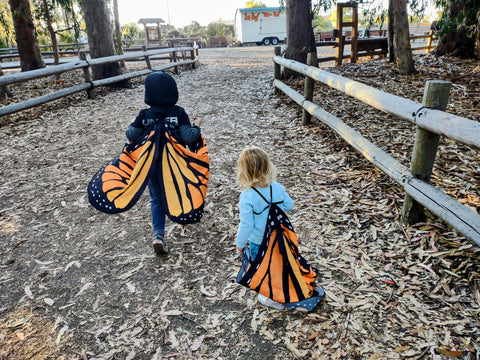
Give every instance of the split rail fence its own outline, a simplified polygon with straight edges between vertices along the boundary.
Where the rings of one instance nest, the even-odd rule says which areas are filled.
[[[440,136],[444,136],[464,144],[480,148],[480,122],[475,121],[444,112],[447,104],[451,83],[444,81],[429,81],[426,85],[422,104],[384,92],[344,77],[301,63],[286,59],[280,56],[280,48],[276,47],[273,59],[275,76],[274,85],[277,92],[282,91],[303,108],[302,123],[309,124],[312,115],[327,125],[367,159],[404,188],[406,194],[402,212],[402,221],[414,224],[416,217],[426,208],[442,219],[475,244],[480,245],[480,215],[435,187],[429,183]],[[357,99],[370,106],[413,123],[417,126],[417,130],[410,169],[372,143],[351,127],[313,102],[313,90],[315,81],[322,83]],[[281,81],[281,66],[305,75],[305,83],[304,96]],[[309,61],[312,61],[313,54],[309,54]]]
[[[86,91],[89,98],[93,98],[93,89],[100,86],[106,86],[137,77],[147,75],[155,71],[162,71],[167,69],[174,68],[177,72],[179,66],[190,65],[195,68],[198,61],[198,46],[191,47],[182,47],[144,51],[120,55],[91,59],[87,57],[85,52],[80,52],[79,60],[73,60],[60,65],[51,66],[41,69],[5,75],[0,77],[0,88],[17,83],[58,74],[79,69],[83,69],[84,77],[84,83],[76,85],[45,95],[17,103],[5,106],[0,108],[0,116],[10,114],[30,108],[74,94],[82,91]],[[122,74],[120,75],[98,80],[91,80],[90,67],[109,63],[133,60],[140,61],[142,58],[146,63],[146,69]],[[171,59],[169,63],[153,67],[150,60],[154,57],[161,54],[170,54],[167,59]],[[178,53],[182,54],[183,60],[179,61],[178,57]],[[190,59],[185,59],[185,53],[190,53]]]

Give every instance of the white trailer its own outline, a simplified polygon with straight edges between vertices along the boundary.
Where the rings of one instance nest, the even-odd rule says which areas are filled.
[[[235,31],[236,41],[241,44],[252,43],[268,45],[276,45],[280,42],[283,42],[286,37],[286,12],[285,8],[275,7],[265,7],[261,8],[244,8],[236,10],[235,19]]]

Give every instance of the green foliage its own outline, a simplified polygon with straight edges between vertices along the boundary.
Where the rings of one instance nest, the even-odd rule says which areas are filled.
[[[452,2],[445,0],[435,0],[435,4],[437,8],[442,8],[443,11],[438,23],[439,27],[439,34],[441,38],[447,33],[454,31],[466,31],[467,34],[472,37],[480,32],[480,0],[460,0]]]
[[[8,47],[13,46],[13,41],[12,37],[13,31],[13,26],[11,17],[9,9],[6,4],[1,4],[0,13],[0,41],[1,47]]]
[[[207,31],[207,35],[210,36],[218,36],[233,35],[234,31],[234,29],[232,25],[228,25],[224,23],[220,22],[213,22],[209,24],[208,23]]]
[[[266,6],[263,2],[257,1],[247,1],[245,5],[245,8],[259,8],[266,7]]]
[[[162,34],[167,34],[171,31],[176,29],[173,25],[169,24],[162,24],[160,25]],[[142,33],[143,35],[143,32]]]
[[[122,43],[129,47],[133,44],[135,39],[141,38],[144,36],[144,32],[133,22],[129,22],[121,26]]]
[[[178,30],[186,36],[184,37],[198,37],[202,35],[205,31],[205,27],[201,26],[197,21],[192,21],[190,24]]]
[[[312,9],[311,14],[312,21],[315,17],[321,11],[325,12],[333,8],[333,7],[336,3],[336,0],[316,0],[314,1],[310,0],[310,8]],[[280,7],[286,7],[286,0],[279,0]]]
[[[324,19],[323,17],[316,15],[312,22],[313,27],[315,32],[320,31],[325,31],[332,30],[334,27],[333,23],[329,20]]]
[[[44,8],[43,0],[33,0],[32,16],[34,17],[35,26],[37,39],[40,45],[47,45],[51,43],[50,35],[47,30],[47,15],[49,15],[52,23],[52,26],[60,43],[77,43],[82,35],[82,29],[80,24],[82,20],[78,17],[77,13],[80,13],[79,2],[78,0],[47,0],[47,9]]]
[[[169,30],[166,34],[167,38],[178,38],[183,36],[180,32],[180,31],[174,28],[174,29]]]

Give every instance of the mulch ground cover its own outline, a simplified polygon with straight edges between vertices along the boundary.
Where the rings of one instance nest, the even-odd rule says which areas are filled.
[[[148,193],[144,194],[136,206],[124,214],[106,215],[89,206],[85,188],[96,170],[119,153],[125,142],[125,129],[143,107],[143,78],[132,80],[132,89],[98,89],[94,101],[80,94],[0,119],[0,359],[8,359],[352,359],[480,359],[480,248],[427,211],[426,221],[409,227],[399,220],[404,194],[401,188],[316,119],[310,126],[301,126],[301,109],[283,95],[274,95],[272,47],[200,49],[200,65],[196,70],[184,69],[174,75],[180,90],[179,105],[203,120],[202,129],[209,149],[211,173],[204,218],[195,226],[182,226],[167,222],[166,237],[171,250],[167,256],[156,256],[152,249]],[[235,282],[241,259],[234,246],[237,225],[239,189],[235,182],[236,161],[241,149],[252,144],[265,148],[278,168],[278,177],[296,203],[289,217],[299,236],[301,254],[320,270],[317,283],[326,290],[326,297],[317,309],[307,314],[269,310],[258,303],[255,294]],[[453,81],[447,112],[480,121],[480,63],[416,54],[417,75],[401,76],[383,59],[339,66],[328,70],[380,89],[421,103],[425,80],[439,79]],[[315,102],[353,127],[405,165],[409,164],[415,133],[415,126],[376,110],[323,85],[315,85]],[[433,185],[480,213],[480,166],[478,149],[441,139],[432,181]],[[49,78],[11,87],[16,98],[2,100],[2,106],[82,80],[82,73],[63,74],[61,82]],[[303,81],[288,81],[301,92]],[[127,63],[127,71],[135,69],[135,63]]]

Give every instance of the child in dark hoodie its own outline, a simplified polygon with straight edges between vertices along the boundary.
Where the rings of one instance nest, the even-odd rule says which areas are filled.
[[[147,131],[150,131],[159,120],[164,119],[171,135],[177,140],[184,144],[192,143],[198,139],[201,133],[200,128],[201,121],[194,117],[194,125],[192,126],[188,116],[184,109],[176,104],[178,100],[178,91],[176,82],[171,76],[163,72],[156,72],[147,76],[145,83],[145,103],[151,107],[141,110],[135,120],[128,127],[126,133],[127,138],[131,141],[136,139]],[[151,173],[148,185],[151,201],[151,212],[154,238],[153,243],[154,251],[158,254],[163,254],[167,253],[167,247],[165,239],[165,214],[163,210],[161,196],[161,181],[159,168],[162,162],[158,161],[152,165]]]

